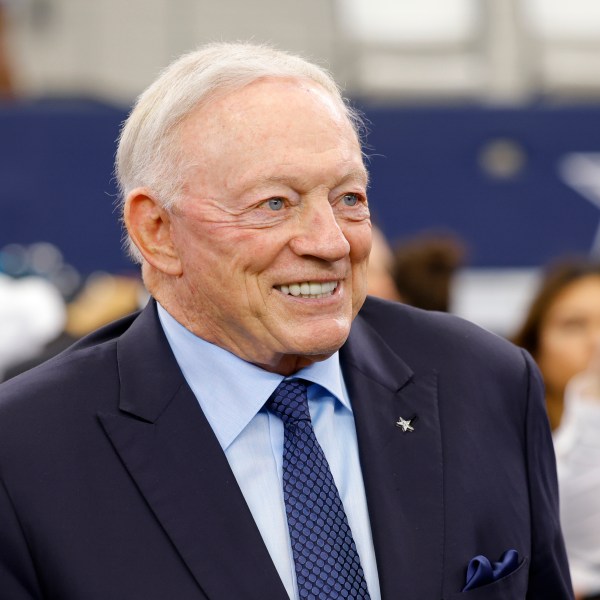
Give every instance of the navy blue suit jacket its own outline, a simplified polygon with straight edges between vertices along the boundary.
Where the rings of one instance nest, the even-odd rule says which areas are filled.
[[[220,446],[172,356],[152,302],[144,311],[104,328],[43,365],[0,386],[0,599],[5,600],[201,600],[286,600],[286,593]],[[567,599],[572,597],[558,519],[554,459],[538,372],[526,354],[501,339],[456,318],[368,298],[341,352],[341,363],[355,413],[358,441],[383,598],[389,600]],[[519,551],[520,567],[499,581],[462,594],[468,560],[481,553],[495,561],[509,547]],[[399,418],[413,418],[414,431],[403,432],[396,424]]]

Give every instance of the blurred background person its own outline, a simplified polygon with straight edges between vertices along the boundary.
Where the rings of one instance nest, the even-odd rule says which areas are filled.
[[[5,370],[4,379],[8,379],[40,364],[68,347],[82,337],[104,325],[136,311],[146,303],[148,297],[140,278],[136,276],[113,275],[106,273],[97,273],[90,276],[83,287],[65,307],[64,326],[60,331],[54,330],[53,335],[45,344],[32,348],[25,359],[12,364]],[[44,305],[44,301],[41,297],[37,303]]]
[[[395,285],[392,274],[394,263],[394,258],[393,253],[388,241],[382,231],[377,226],[373,225],[372,230],[372,246],[369,258],[368,271],[368,294],[389,300],[400,301],[400,295]]]
[[[545,383],[548,414],[554,433],[560,493],[560,514],[574,588],[579,599],[600,598],[600,264],[586,259],[570,259],[553,265],[542,280],[521,328],[513,340],[529,351],[537,361]]]
[[[8,33],[8,21],[7,0],[0,0],[0,100],[13,97],[14,93],[14,85],[8,52],[7,31]]]
[[[381,229],[374,225],[372,231],[372,250],[369,258],[368,279],[368,294],[410,305],[423,309],[450,312],[454,276],[464,263],[465,245],[458,236],[448,233],[424,232],[398,242],[393,249]]]
[[[455,273],[463,265],[466,251],[464,243],[456,236],[449,233],[438,233],[430,232],[417,235],[396,244],[393,256],[392,277],[401,302],[423,309],[450,312],[452,284]]]
[[[115,275],[102,271],[96,271],[85,277],[65,259],[60,249],[50,243],[39,242],[31,244],[9,244],[0,248],[0,382],[28,369],[55,355],[83,336],[103,325],[136,310],[147,301],[147,293],[137,272]]]
[[[15,363],[28,360],[41,351],[45,344],[59,334],[63,327],[66,319],[66,308],[62,295],[52,283],[40,276],[32,275],[16,279],[0,272],[0,383],[5,378],[7,373]]]
[[[587,368],[600,337],[600,264],[583,259],[564,260],[550,267],[542,281],[520,328],[514,336],[513,341],[530,352],[540,368],[545,383],[547,410],[552,429],[556,429],[560,423],[563,411],[565,390],[568,382],[574,376]]]

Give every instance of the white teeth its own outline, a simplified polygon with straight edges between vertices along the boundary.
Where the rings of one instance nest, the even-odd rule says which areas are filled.
[[[294,296],[299,296],[313,298],[321,298],[331,295],[338,285],[338,281],[332,281],[323,283],[313,282],[308,282],[294,283],[287,285],[276,286],[282,293]]]

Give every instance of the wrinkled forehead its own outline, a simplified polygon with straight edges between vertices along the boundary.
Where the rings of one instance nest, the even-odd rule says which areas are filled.
[[[354,164],[354,168],[364,168],[359,140],[342,101],[317,84],[309,80],[285,78],[259,80],[245,87],[197,108],[182,125],[179,140],[188,162],[192,161],[194,165],[209,170],[226,164],[233,170],[252,164],[249,154],[260,164],[284,165],[288,161],[296,165],[309,157],[326,157],[338,156],[339,160]]]
[[[337,127],[342,135],[351,131],[359,144],[359,138],[346,106],[340,96],[336,96],[317,83],[309,79],[281,77],[263,77],[241,88],[214,96],[207,102],[196,107],[182,123],[182,129],[199,128],[207,132],[215,130],[216,135],[247,130],[255,131],[261,126],[272,126],[278,119],[283,127],[288,125],[291,119],[311,114],[315,122]]]

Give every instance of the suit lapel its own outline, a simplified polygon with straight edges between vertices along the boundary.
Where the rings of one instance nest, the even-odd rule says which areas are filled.
[[[258,600],[273,599],[286,599],[287,595],[223,452],[196,399],[182,376],[163,334],[152,302],[119,341],[117,347],[121,388],[120,411],[116,414],[100,414],[99,418],[116,451],[171,541],[206,595],[212,599],[250,598]]]
[[[441,597],[444,522],[443,507],[442,453],[437,400],[437,380],[435,372],[415,373],[359,315],[355,321],[348,341],[341,351],[342,367],[355,414],[358,442],[383,599],[410,598],[414,600]],[[404,431],[396,425],[400,417],[410,421],[414,431]]]

